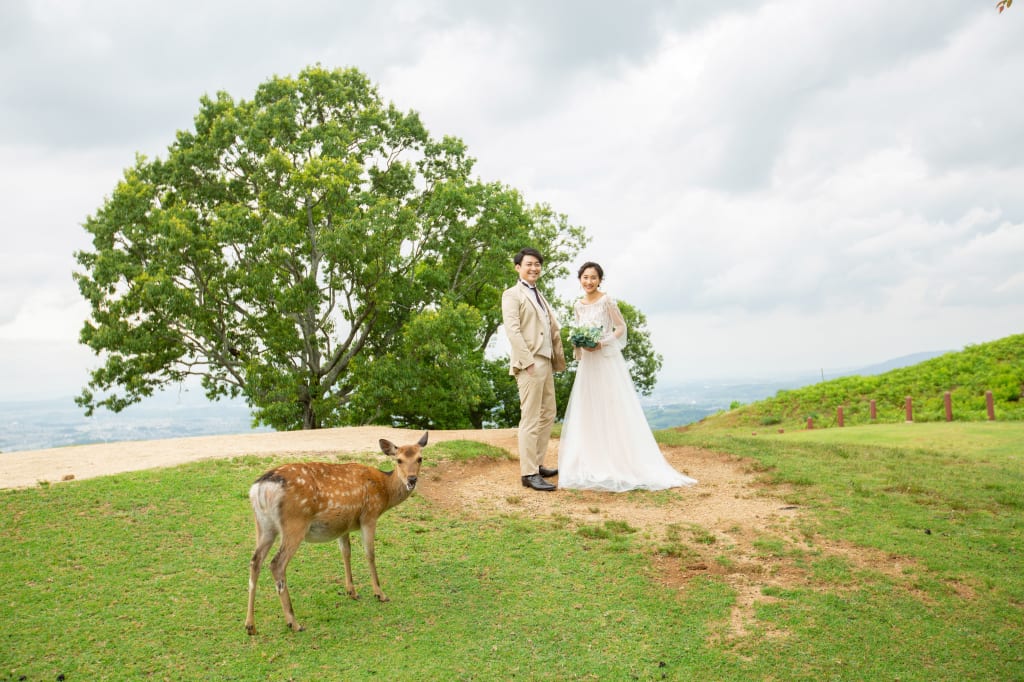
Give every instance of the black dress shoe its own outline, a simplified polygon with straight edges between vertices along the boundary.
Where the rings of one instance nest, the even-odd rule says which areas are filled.
[[[554,477],[559,474],[557,469],[548,469],[540,465],[539,470],[539,475],[544,478]]]
[[[553,491],[557,487],[544,481],[540,474],[535,474],[527,476],[522,476],[522,482],[523,486],[540,491]]]

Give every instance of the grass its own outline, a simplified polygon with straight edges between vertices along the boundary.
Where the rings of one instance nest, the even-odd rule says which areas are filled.
[[[244,633],[247,568],[254,541],[246,489],[275,459],[245,457],[0,493],[0,532],[7,541],[0,563],[8,587],[0,598],[0,680],[135,680],[446,679],[459,680],[858,679],[957,680],[1024,679],[1024,552],[1024,466],[1020,451],[1024,428],[1004,424],[980,437],[966,425],[913,425],[915,439],[868,428],[753,437],[732,432],[658,432],[660,442],[715,448],[747,457],[767,485],[785,485],[787,498],[806,509],[801,541],[783,534],[758,537],[753,546],[765,571],[785,560],[805,569],[806,580],[763,587],[742,634],[728,625],[738,595],[713,573],[672,588],[657,578],[652,558],[686,563],[697,552],[710,551],[725,570],[748,562],[707,532],[682,520],[651,545],[624,519],[575,528],[570,524],[522,515],[473,520],[451,515],[416,496],[384,516],[377,533],[377,562],[389,603],[373,600],[362,556],[353,560],[361,601],[346,597],[338,546],[305,544],[289,567],[289,584],[303,633],[288,633],[267,571],[260,577],[255,638]],[[883,553],[904,569],[885,573],[821,550],[828,540]],[[431,460],[488,454],[485,445],[431,445]]]
[[[863,427],[836,429],[791,430],[782,434],[769,431],[762,435],[783,439],[787,442],[816,443],[827,445],[874,446],[919,449],[956,456],[973,456],[992,457],[1020,462],[1024,455],[1024,442],[1022,438],[1022,424],[1018,422],[953,422],[920,424],[914,423],[885,424]]]
[[[644,556],[563,530],[547,530],[541,522],[506,518],[472,523],[443,515],[416,496],[384,517],[377,538],[378,567],[391,601],[380,605],[370,595],[364,561],[353,562],[364,598],[354,602],[345,595],[338,547],[305,545],[289,568],[289,584],[304,633],[288,633],[268,574],[264,571],[258,596],[256,637],[247,637],[242,626],[252,531],[245,489],[272,461],[244,458],[3,493],[2,531],[9,542],[0,564],[10,583],[0,602],[5,617],[0,622],[0,679],[183,679],[411,679],[501,679],[516,675],[531,679],[565,679],[581,673],[607,680],[650,676],[668,666],[679,667],[700,648],[704,622],[726,614],[730,596],[720,584],[699,586],[687,599],[665,605],[662,590],[645,577]],[[621,642],[631,642],[631,655],[622,655]],[[625,528],[613,524],[610,531],[621,538]]]
[[[871,643],[881,660],[915,657],[922,668],[908,678],[894,670],[873,672],[904,679],[1024,679],[1024,651],[1020,633],[1024,631],[1024,430],[1023,424],[953,424],[878,425],[874,426],[762,436],[702,430],[662,433],[663,442],[694,445],[751,457],[762,465],[765,482],[792,487],[791,497],[814,512],[813,535],[880,551],[904,570],[896,579],[869,575],[834,558],[811,559],[813,575],[844,590],[791,596],[767,607],[761,616],[784,624],[792,632],[829,622],[830,634],[863,642],[864,633],[887,624],[892,630],[888,641]],[[844,628],[835,620],[844,617],[859,624],[855,629]],[[782,551],[782,547],[765,543],[766,551]]]
[[[515,459],[513,455],[503,448],[477,442],[461,440],[451,440],[432,446],[431,451],[431,457],[426,460],[426,467],[436,466],[439,461],[462,461],[474,459],[506,460]]]

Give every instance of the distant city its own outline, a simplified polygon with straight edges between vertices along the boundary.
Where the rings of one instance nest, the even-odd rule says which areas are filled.
[[[241,401],[208,402],[201,392],[172,392],[156,395],[117,414],[98,410],[93,417],[85,417],[70,397],[42,401],[0,402],[0,451],[4,453],[94,443],[162,439],[208,435],[223,435],[271,430],[265,427],[253,428],[248,407]],[[946,352],[942,351],[913,354],[868,367],[839,371],[828,371],[785,379],[744,382],[737,380],[711,380],[682,383],[657,387],[652,395],[640,399],[650,427],[656,430],[689,424],[720,411],[728,410],[733,403],[746,404],[773,396],[780,390],[794,388],[851,374],[871,375],[918,363]]]
[[[52,448],[93,443],[164,439],[195,436],[246,433],[267,428],[253,429],[248,407],[240,401],[210,403],[201,395],[178,397],[168,392],[152,397],[117,414],[99,410],[91,417],[86,417],[71,397],[50,400],[0,403],[0,453]]]

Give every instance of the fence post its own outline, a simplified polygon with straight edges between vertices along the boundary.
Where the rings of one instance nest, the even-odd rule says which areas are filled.
[[[905,400],[905,404],[906,422],[913,422],[913,415],[912,400],[911,396],[906,396]]]
[[[953,417],[952,413],[951,394],[950,390],[944,393],[944,402],[946,422],[952,421]]]
[[[808,416],[807,420],[806,429],[810,430],[813,429],[813,418]]]
[[[843,406],[837,406],[837,422],[839,427],[844,427],[844,421]]]
[[[870,418],[873,422],[877,417],[876,402],[873,398],[869,404]]]
[[[994,405],[993,395],[990,390],[985,392],[986,406],[987,410],[988,420],[995,420]]]

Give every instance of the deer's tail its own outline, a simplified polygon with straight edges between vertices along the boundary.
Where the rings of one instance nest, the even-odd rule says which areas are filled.
[[[255,516],[258,527],[262,529],[272,529],[280,533],[280,517],[281,504],[285,491],[285,483],[283,479],[272,472],[268,472],[250,486],[249,497]]]

